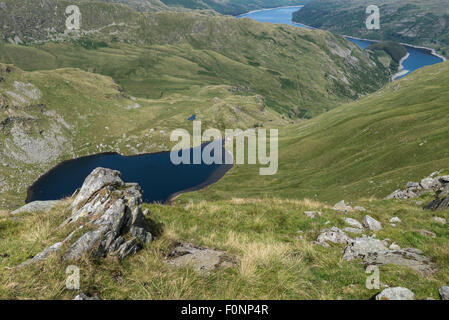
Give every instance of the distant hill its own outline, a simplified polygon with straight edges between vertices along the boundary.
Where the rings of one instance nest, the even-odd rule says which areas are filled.
[[[294,21],[346,35],[350,35],[364,38],[382,40],[389,40],[419,45],[429,46],[435,48],[445,55],[449,54],[449,6],[447,0],[375,0],[368,3],[363,0],[315,0],[305,5],[303,9],[294,14]],[[380,8],[381,30],[368,30],[365,25],[366,17],[365,9],[369,5],[376,5]]]
[[[7,27],[1,30],[0,61],[4,63],[0,77],[0,165],[0,173],[5,179],[0,182],[0,188],[9,205],[18,204],[25,198],[25,188],[48,169],[62,160],[94,153],[116,151],[128,155],[170,149],[169,132],[177,128],[191,129],[190,117],[194,114],[207,126],[221,129],[238,127],[244,129],[258,126],[277,127],[309,118],[375,91],[389,81],[389,72],[375,57],[342,38],[325,31],[318,31],[261,23],[245,19],[191,12],[174,12],[142,13],[122,4],[99,2],[78,2],[83,15],[82,31],[65,33],[65,9],[72,1],[58,0],[46,1],[46,7],[37,2],[3,0],[8,10],[0,10],[0,19]]]
[[[267,106],[292,118],[310,117],[332,108],[341,103],[357,98],[380,88],[388,80],[388,71],[377,61],[354,45],[342,38],[323,31],[314,31],[285,26],[279,26],[222,16],[212,16],[193,12],[185,13],[168,12],[150,13],[140,13],[123,5],[100,2],[79,2],[83,16],[81,33],[65,34],[65,5],[72,3],[67,0],[59,0],[57,8],[42,7],[36,3],[28,4],[26,11],[20,1],[5,1],[9,9],[6,15],[0,11],[0,18],[8,27],[2,30],[0,37],[17,45],[6,45],[0,52],[0,61],[14,64],[26,70],[38,70],[63,67],[75,67],[112,77],[131,94],[148,98],[156,98],[181,91],[187,91],[194,86],[224,84],[243,87],[245,91],[261,95],[265,100]],[[27,12],[35,12],[40,14],[30,16]]]
[[[242,14],[257,9],[278,7],[281,6],[298,5],[298,0],[160,0],[168,6],[177,6],[192,9],[212,9],[222,14],[235,15]],[[312,0],[305,0],[299,3],[304,4]]]
[[[164,10],[181,10],[185,9],[196,10],[212,10],[222,14],[231,15],[236,15],[259,9],[293,5],[298,5],[298,1],[294,0],[94,0],[98,1],[122,3],[130,6],[139,11],[152,12]],[[93,0],[76,0],[73,2],[91,1]],[[304,4],[312,0],[305,0],[300,3]]]

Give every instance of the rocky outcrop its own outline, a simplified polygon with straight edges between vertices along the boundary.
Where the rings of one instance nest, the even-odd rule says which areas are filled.
[[[64,227],[78,223],[82,224],[63,241],[46,249],[31,260],[24,264],[45,259],[52,252],[59,251],[63,243],[69,243],[79,230],[88,230],[76,239],[64,254],[62,258],[67,261],[76,260],[86,255],[96,258],[102,258],[108,256],[116,256],[120,260],[139,251],[144,245],[152,241],[153,237],[149,230],[149,227],[141,209],[142,199],[142,193],[140,187],[136,184],[123,182],[120,172],[103,168],[97,168],[85,179],[84,183],[69,208],[70,216],[60,227]]]
[[[442,300],[449,300],[449,288],[448,286],[444,286],[439,289],[439,292]]]
[[[422,195],[435,192],[435,199],[423,208],[426,209],[436,211],[446,210],[449,209],[449,175],[439,175],[439,172],[434,172],[429,176],[421,180],[419,183],[415,182],[410,182],[406,184],[406,189],[402,190],[397,190],[385,198],[387,200],[395,199],[402,200],[416,198]]]
[[[330,229],[325,229],[321,230],[321,234],[318,237],[316,243],[322,245],[326,247],[330,244],[327,243],[329,242],[337,244],[347,244],[351,242],[352,240],[345,232],[334,226]]]
[[[363,229],[363,227],[361,223],[355,219],[351,218],[346,218],[344,219],[346,223],[352,227],[360,229]]]
[[[345,213],[352,212],[355,210],[350,206],[347,204],[346,204],[344,200],[343,200],[334,205],[334,207],[332,209],[336,211]]]
[[[379,294],[376,296],[376,300],[414,300],[415,296],[413,292],[410,290],[406,288],[400,287],[396,287],[392,288],[389,288],[384,290]]]
[[[386,247],[386,242],[377,239],[366,237],[354,239],[346,248],[343,257],[344,259],[349,261],[361,258],[366,265],[380,265],[389,264],[408,267],[424,274],[432,273],[436,271],[436,267],[432,261],[424,255],[420,250],[412,248],[400,250],[391,250]]]
[[[432,210],[443,210],[449,208],[449,175],[441,176],[440,177],[439,172],[434,172],[429,176],[423,179],[419,182],[408,182],[405,190],[397,190],[385,198],[387,200],[395,199],[402,200],[416,198],[422,195],[430,193],[435,192],[436,196],[435,200],[428,204],[425,208]]]
[[[176,243],[174,247],[168,256],[166,262],[174,267],[192,266],[195,271],[203,273],[210,272],[218,268],[228,268],[235,264],[226,254],[225,252],[196,246],[186,243]]]

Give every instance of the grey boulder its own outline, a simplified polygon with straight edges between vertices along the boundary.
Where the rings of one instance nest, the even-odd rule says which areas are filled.
[[[444,286],[439,289],[439,292],[442,300],[449,300],[449,288],[448,286]]]
[[[343,212],[345,213],[354,211],[354,209],[350,206],[347,204],[346,204],[344,200],[343,200],[334,205],[334,207],[332,209],[335,211]]]
[[[365,264],[370,265],[397,265],[411,268],[423,274],[430,274],[436,271],[436,267],[430,259],[423,255],[420,250],[411,248],[409,249],[393,250],[386,248],[386,242],[377,239],[366,237],[362,237],[353,240],[345,249],[343,259],[350,261],[356,259],[362,259]]]
[[[363,228],[362,224],[358,221],[352,218],[346,218],[344,219],[346,223],[352,227],[360,229],[364,229]]]
[[[317,239],[316,243],[319,244],[323,244],[329,242],[333,243],[346,244],[350,243],[352,240],[351,238],[347,236],[345,232],[334,226],[330,229],[323,229]]]
[[[410,290],[406,288],[400,287],[395,287],[393,288],[388,288],[384,290],[376,296],[376,300],[414,300],[415,296],[413,292]]]
[[[382,229],[382,226],[380,222],[368,215],[366,215],[363,220],[363,226],[372,231],[378,231]]]

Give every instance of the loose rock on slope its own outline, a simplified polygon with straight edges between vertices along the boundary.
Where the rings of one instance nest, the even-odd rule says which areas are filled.
[[[378,231],[382,229],[382,226],[380,222],[368,215],[363,219],[363,226],[372,231]]]
[[[384,290],[379,294],[376,296],[376,300],[414,300],[415,295],[412,291],[406,288],[400,287],[395,287],[393,288],[389,288]]]
[[[224,268],[231,267],[234,263],[226,254],[225,252],[196,246],[189,244],[178,243],[170,253],[168,257],[167,263],[176,267],[180,267],[190,265],[198,272],[209,272],[219,268]]]
[[[424,256],[420,250],[412,248],[397,250],[391,250],[386,247],[385,242],[377,239],[366,237],[361,237],[353,240],[345,249],[343,259],[350,261],[356,259],[361,258],[366,265],[381,265],[388,264],[409,267],[423,274],[429,274],[436,271],[436,267],[429,257]]]

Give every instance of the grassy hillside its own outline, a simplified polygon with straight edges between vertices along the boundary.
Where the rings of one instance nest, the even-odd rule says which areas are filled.
[[[313,244],[322,228],[328,226],[345,227],[344,217],[352,217],[361,220],[365,213],[338,214],[322,203],[308,200],[298,201],[274,199],[242,199],[236,198],[224,201],[179,202],[172,206],[149,205],[151,220],[162,227],[163,233],[143,250],[121,263],[111,257],[100,263],[86,259],[75,263],[80,269],[81,283],[80,290],[70,291],[65,288],[67,264],[60,261],[63,251],[50,257],[46,262],[33,264],[19,271],[15,267],[47,246],[63,239],[65,230],[57,228],[66,217],[65,204],[48,213],[24,214],[12,217],[7,211],[0,214],[0,299],[72,299],[81,292],[105,299],[356,299],[367,300],[382,290],[384,285],[408,287],[416,294],[416,299],[439,299],[438,288],[449,282],[448,245],[449,235],[447,227],[432,221],[434,213],[423,211],[411,202],[400,203],[391,201],[363,200],[355,202],[369,210],[369,214],[382,222],[385,229],[377,233],[378,239],[388,238],[404,248],[413,247],[420,249],[438,265],[438,272],[429,276],[424,276],[408,268],[389,265],[380,266],[381,289],[367,290],[365,284],[367,276],[364,264],[360,261],[342,261],[344,245],[333,245],[329,249]],[[164,263],[175,240],[225,251],[235,264],[227,269],[219,269],[210,273],[197,273],[190,265],[178,269]],[[303,212],[308,210],[320,210],[323,214],[320,218],[310,219]],[[436,239],[421,235],[416,231],[423,228],[431,230],[437,234]],[[392,216],[399,216],[403,222],[399,226],[393,228],[388,222]],[[440,213],[447,218],[447,213]]]
[[[385,40],[428,46],[435,48],[445,55],[449,53],[447,49],[449,45],[449,7],[446,0],[429,0],[425,1],[419,0],[379,0],[368,2],[361,0],[348,1],[344,0],[314,0],[301,10],[294,14],[294,21],[301,22],[319,28],[333,31],[338,33],[372,39]],[[364,11],[368,5],[377,5],[380,9],[381,26],[379,30],[367,30],[365,23],[367,16]]]
[[[170,94],[187,92],[198,86],[223,84],[243,88],[243,93],[258,94],[262,96],[267,106],[290,117],[311,117],[335,106],[380,88],[388,80],[388,72],[378,60],[373,60],[354,45],[329,33],[266,24],[226,17],[215,17],[189,13],[170,13],[140,14],[131,9],[122,10],[122,6],[99,3],[86,3],[80,7],[82,12],[88,12],[83,17],[83,32],[56,44],[48,41],[52,39],[61,40],[65,22],[63,13],[56,15],[60,19],[54,20],[52,10],[37,7],[28,9],[42,11],[43,25],[35,29],[25,27],[31,23],[33,17],[19,20],[13,17],[27,15],[19,5],[10,6],[11,14],[3,16],[9,27],[3,33],[3,38],[10,40],[19,37],[28,46],[7,44],[0,49],[0,61],[14,64],[27,71],[68,67],[73,67],[113,77],[129,94],[147,98],[157,98]],[[53,25],[57,26],[54,34],[47,34],[42,31]]]
[[[230,198],[237,195],[241,197],[280,197],[301,199],[307,197],[331,203],[344,199],[348,200],[371,196],[384,197],[409,181],[418,180],[434,171],[447,167],[449,159],[449,127],[444,116],[449,110],[449,62],[421,69],[403,79],[390,84],[383,89],[356,102],[345,105],[310,120],[279,130],[279,172],[273,176],[259,176],[258,166],[238,165],[229,172],[221,181],[205,190],[195,194],[197,198],[206,199]]]

